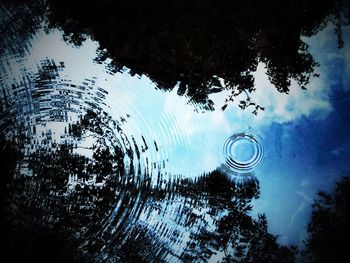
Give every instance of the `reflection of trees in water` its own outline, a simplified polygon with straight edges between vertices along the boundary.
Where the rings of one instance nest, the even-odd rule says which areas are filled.
[[[9,0],[3,0],[0,4],[0,54],[12,56],[15,49],[17,54],[22,55],[26,53],[30,48],[30,44],[28,40],[32,38],[42,26],[43,2],[41,1],[27,1],[17,0],[13,1]]]
[[[333,191],[330,194],[323,191],[318,192],[318,199],[313,202],[313,210],[311,216],[311,220],[308,226],[308,230],[309,236],[305,243],[307,248],[302,252],[306,262],[347,262],[348,251],[350,244],[349,238],[350,238],[350,177],[343,177],[336,185]]]
[[[165,256],[173,253],[175,258],[191,261],[195,260],[206,261],[216,253],[224,253],[226,261],[237,259],[241,262],[254,262],[258,259],[262,262],[292,262],[295,254],[294,250],[278,244],[276,238],[267,232],[266,218],[262,216],[255,220],[249,216],[251,198],[259,197],[259,187],[257,181],[238,187],[233,183],[219,170],[201,176],[195,180],[179,178],[176,182],[169,182],[161,187],[147,183],[148,179],[147,175],[143,175],[144,183],[132,179],[132,175],[124,173],[123,152],[117,144],[113,145],[106,144],[108,136],[112,136],[109,132],[109,123],[113,121],[102,113],[89,111],[77,122],[69,126],[66,136],[78,141],[88,134],[93,133],[106,140],[97,140],[93,147],[93,153],[90,158],[74,152],[75,144],[58,144],[48,147],[42,146],[29,154],[28,158],[15,158],[19,163],[28,162],[28,167],[32,172],[32,176],[21,175],[17,170],[17,177],[12,177],[16,173],[13,166],[9,174],[12,178],[7,182],[6,195],[7,202],[6,209],[8,223],[14,231],[9,233],[18,237],[23,230],[28,243],[22,241],[22,247],[28,256],[46,258],[45,253],[39,255],[40,247],[48,247],[49,252],[56,247],[54,255],[63,260],[71,256],[77,261],[96,260],[104,262],[106,254],[110,260],[163,261]],[[163,220],[169,230],[175,232],[171,237],[162,235],[156,227],[148,222],[149,218],[140,221],[133,219],[132,206],[139,206],[143,214],[159,213],[159,220]],[[189,240],[185,242],[183,253],[175,254],[177,241],[182,239],[181,233],[190,232]],[[166,210],[173,206],[178,207],[180,215],[177,219]],[[117,201],[122,202],[118,211],[112,217]],[[73,178],[79,183],[72,186],[69,181]],[[11,156],[8,152],[17,152],[10,149],[1,153]],[[45,240],[54,238],[51,245]],[[17,145],[18,150],[24,146]]]
[[[256,181],[252,181],[243,185],[239,186],[235,184],[224,174],[219,169],[201,178],[193,184],[186,185],[182,194],[191,196],[195,200],[203,200],[209,208],[209,212],[215,219],[215,230],[211,231],[203,227],[193,238],[189,243],[184,259],[191,262],[199,259],[206,261],[214,254],[221,250],[225,255],[223,258],[224,262],[294,262],[295,252],[294,247],[288,247],[279,245],[277,241],[277,237],[272,235],[267,232],[267,221],[265,215],[259,215],[259,219],[253,219],[249,214],[252,208],[250,203],[253,198],[259,198],[259,186]]]
[[[216,253],[224,253],[226,262],[294,262],[295,249],[279,245],[276,237],[267,232],[267,223],[264,215],[255,220],[249,216],[251,198],[258,198],[259,187],[255,183],[236,188],[219,170],[193,180],[180,179],[176,185],[169,183],[164,189],[151,185],[146,174],[141,185],[126,174],[123,159],[126,154],[132,160],[133,154],[130,150],[124,153],[118,145],[106,145],[104,139],[111,140],[110,125],[113,121],[99,112],[88,111],[77,123],[69,125],[66,136],[78,142],[88,131],[100,138],[93,149],[94,154],[90,158],[74,153],[74,144],[49,144],[24,156],[22,150],[28,142],[26,134],[17,134],[16,142],[1,139],[1,204],[7,214],[6,218],[1,217],[1,232],[6,243],[3,247],[12,258],[39,258],[58,262],[100,260],[106,255],[112,260],[161,261],[163,254],[171,254],[183,232],[189,231],[190,237],[182,254],[173,256],[187,261],[200,260],[205,261]],[[108,55],[114,58],[113,70],[120,70],[124,65],[130,68],[132,74],[146,74],[164,89],[172,89],[176,83],[180,82],[179,94],[187,94],[195,101],[204,103],[208,108],[213,107],[206,95],[223,90],[219,78],[223,78],[227,88],[232,89],[234,96],[243,90],[253,91],[253,80],[251,75],[259,61],[266,62],[270,79],[281,92],[288,92],[289,78],[294,78],[301,85],[306,85],[316,65],[305,44],[300,41],[300,34],[312,35],[322,28],[324,18],[332,14],[338,24],[341,1],[321,1],[316,4],[312,1],[295,4],[291,2],[280,5],[272,1],[261,3],[257,1],[216,2],[208,1],[195,2],[173,1],[165,8],[159,8],[160,1],[137,4],[115,1],[112,8],[107,8],[107,0],[94,5],[69,3],[70,10],[65,7],[66,2],[62,0],[62,5],[53,6],[52,22],[62,26],[71,40],[77,44],[85,32],[91,34],[108,52],[101,51],[97,59],[101,64]],[[316,258],[327,248],[340,253],[325,241],[324,237],[336,238],[335,233],[349,233],[344,230],[348,225],[346,203],[341,197],[333,199],[323,194],[324,200],[316,204],[310,228],[309,252]],[[180,219],[168,219],[170,229],[180,228],[170,238],[152,231],[154,225],[143,222],[123,220],[127,224],[119,224],[124,211],[136,203],[140,206],[160,214],[165,207],[177,206],[182,213]],[[33,176],[23,176],[16,168],[26,161]],[[119,197],[121,201],[120,209],[112,221],[108,221]],[[38,76],[37,81],[54,77],[44,70]],[[12,112],[4,126],[11,126],[17,113]],[[73,186],[68,183],[73,176],[79,182]],[[331,221],[343,222],[338,229]],[[46,69],[58,70],[48,63]],[[340,203],[329,209],[322,207]],[[115,123],[115,130],[123,129]],[[168,215],[165,209],[162,220]],[[103,228],[104,223],[108,223],[108,228]],[[248,104],[241,102],[243,108]],[[129,169],[135,175],[136,171]]]
[[[112,71],[120,71],[125,66],[130,69],[131,74],[145,74],[158,84],[161,89],[170,90],[179,82],[178,94],[186,94],[194,101],[202,103],[207,109],[213,109],[213,103],[208,99],[208,95],[228,88],[232,93],[227,102],[244,91],[249,93],[256,89],[252,75],[260,61],[265,63],[270,82],[281,92],[288,93],[292,78],[304,89],[311,77],[315,75],[314,70],[317,64],[308,50],[308,45],[301,40],[301,36],[312,36],[326,26],[327,22],[332,21],[336,26],[339,46],[342,46],[341,29],[342,23],[348,24],[349,16],[344,7],[348,1],[342,0],[330,1],[326,0],[288,1],[277,1],[273,0],[263,1],[254,0],[236,1],[223,0],[185,1],[160,1],[156,0],[146,1],[100,1],[96,4],[88,4],[84,1],[63,1],[49,0],[50,8],[49,20],[53,25],[61,27],[65,31],[66,39],[78,45],[89,35],[101,44],[101,52],[96,60],[102,63],[108,57],[113,58]],[[253,106],[255,110],[262,109],[251,100],[247,99],[239,103],[242,108]],[[224,79],[224,84],[219,81]]]

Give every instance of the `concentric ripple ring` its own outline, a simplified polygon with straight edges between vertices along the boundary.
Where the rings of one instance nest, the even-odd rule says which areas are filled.
[[[252,170],[260,164],[263,158],[264,153],[263,146],[261,142],[257,136],[251,133],[245,132],[238,132],[229,137],[225,142],[223,146],[223,165],[228,169],[235,172],[246,172]]]

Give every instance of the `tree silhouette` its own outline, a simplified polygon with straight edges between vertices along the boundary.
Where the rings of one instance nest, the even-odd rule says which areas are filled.
[[[100,43],[101,49],[96,61],[103,64],[107,57],[114,59],[109,65],[111,73],[121,71],[126,67],[130,69],[130,75],[145,74],[156,83],[160,89],[171,90],[178,84],[178,95],[186,94],[192,100],[202,104],[205,109],[213,109],[213,102],[208,98],[209,94],[228,89],[232,93],[227,99],[223,109],[241,93],[245,93],[248,97],[238,102],[241,108],[253,107],[254,113],[264,108],[250,100],[249,94],[255,90],[253,74],[259,62],[265,63],[270,82],[281,92],[288,93],[292,78],[305,90],[311,76],[318,76],[314,71],[317,63],[308,51],[308,46],[300,36],[313,36],[331,21],[336,25],[339,46],[343,46],[342,33],[342,24],[349,24],[349,11],[346,0],[329,0],[285,1],[269,0],[265,1],[251,0],[200,0],[187,1],[183,0],[116,1],[102,0],[97,3],[87,3],[81,0],[48,0],[50,8],[48,17],[52,27],[58,26],[64,30],[66,40],[79,46],[89,35]]]
[[[140,206],[150,211],[157,211],[159,207],[165,204],[169,207],[176,204],[177,200],[188,200],[188,206],[181,208],[182,217],[177,219],[174,231],[184,225],[191,234],[185,250],[182,254],[177,256],[180,261],[191,261],[196,260],[205,262],[218,251],[225,251],[225,261],[230,262],[293,262],[295,257],[295,248],[278,245],[277,237],[267,233],[267,219],[261,214],[258,219],[254,219],[249,215],[251,199],[259,197],[259,183],[253,180],[239,187],[220,169],[201,176],[195,180],[189,179],[182,179],[175,184],[170,181],[163,187],[130,182],[125,185],[121,179],[131,176],[123,173],[122,162],[123,157],[117,146],[112,153],[105,145],[103,140],[97,140],[91,159],[72,152],[74,145],[64,144],[47,147],[43,145],[27,157],[28,167],[33,172],[32,176],[13,176],[14,164],[7,168],[11,179],[8,183],[5,208],[7,232],[11,253],[16,249],[23,249],[21,254],[9,254],[14,261],[25,257],[35,260],[59,262],[104,262],[100,255],[108,255],[109,260],[132,261],[151,261],[164,262],[163,254],[172,253],[172,248],[167,248],[164,238],[156,233],[150,237],[149,233],[153,231],[152,227],[138,222],[124,224],[119,227],[118,236],[113,231],[124,213],[134,204],[129,202],[138,198]],[[77,140],[82,139],[85,133],[92,132],[107,139],[107,123],[114,122],[101,112],[88,111],[68,132],[67,136],[72,136]],[[100,231],[106,221],[118,200],[122,206],[106,230]],[[207,210],[206,216],[213,219],[214,225],[209,228],[205,222],[204,217],[196,215],[192,210]],[[73,190],[68,190],[68,180],[73,174],[80,182]],[[95,176],[97,184],[104,179],[104,184],[101,188],[94,184],[84,184],[84,180],[88,181]],[[12,148],[3,153],[14,156],[15,152]],[[19,163],[24,162],[23,158],[15,158]],[[115,193],[123,193],[121,198]],[[163,249],[161,254],[157,248]]]
[[[327,193],[322,191],[318,193],[318,199],[314,201],[311,221],[308,226],[309,237],[305,242],[305,250],[303,251],[304,261],[307,262],[347,262],[348,250],[350,246],[350,177],[343,177],[336,185],[332,193]]]
[[[205,228],[201,229],[197,235],[193,235],[192,239],[189,243],[188,251],[184,255],[185,260],[191,261],[201,259],[204,263],[217,251],[224,251],[225,255],[223,262],[295,262],[296,248],[293,246],[289,247],[281,245],[277,242],[277,237],[270,234],[267,230],[267,220],[264,214],[259,215],[257,219],[252,218],[249,214],[252,208],[250,203],[253,198],[259,198],[259,184],[257,180],[253,180],[242,185],[238,185],[231,180],[229,176],[218,169],[202,177],[191,186],[191,183],[180,183],[187,191],[181,191],[182,195],[189,195],[196,200],[205,200],[209,206],[211,210],[210,214],[216,219],[215,231],[209,231]],[[226,214],[223,216],[218,216],[221,214]],[[200,251],[196,253],[192,251]]]
[[[254,176],[243,185],[236,184],[221,168],[193,179],[179,177],[174,181],[159,180],[155,186],[151,184],[151,175],[137,164],[142,157],[136,140],[131,144],[133,138],[124,133],[123,121],[116,120],[98,106],[104,101],[92,105],[88,100],[80,100],[83,109],[75,119],[61,118],[66,114],[57,114],[56,108],[61,112],[70,110],[68,96],[59,96],[61,103],[50,103],[49,114],[45,113],[48,107],[38,108],[24,114],[21,110],[21,104],[12,104],[12,110],[3,123],[4,133],[8,139],[0,138],[0,158],[6,162],[0,168],[3,176],[1,183],[1,206],[5,215],[1,222],[4,254],[16,263],[24,258],[35,261],[72,262],[104,262],[106,254],[109,261],[149,261],[164,262],[164,255],[171,253],[180,261],[206,261],[219,251],[224,251],[226,262],[268,262],[293,262],[295,255],[295,249],[278,245],[277,238],[267,232],[267,219],[262,215],[257,219],[250,217],[251,199],[259,197],[259,185]],[[50,99],[53,93],[50,89],[62,90],[65,86],[51,86],[60,80],[59,72],[64,65],[57,66],[53,60],[44,60],[33,80],[36,88],[32,92],[31,97],[35,106],[36,100]],[[165,237],[155,231],[151,220],[139,221],[127,216],[137,203],[140,212],[145,211],[144,217],[152,213],[166,214],[157,223],[171,226],[169,232],[175,235]],[[64,121],[66,125],[61,131],[45,128],[48,121]],[[168,243],[186,240],[181,235],[189,232],[189,241],[184,241],[180,248],[181,253],[176,254],[174,247],[169,247]],[[76,150],[79,146],[92,152],[87,156]],[[93,138],[94,143],[86,145],[82,142],[87,138]],[[12,89],[23,89],[23,85],[11,85]],[[53,134],[60,133],[60,140],[56,141]],[[25,123],[28,115],[33,117],[31,122]],[[8,96],[9,103],[18,98]],[[163,177],[160,169],[158,174],[153,176]],[[180,212],[176,214],[170,213],[173,209]],[[200,215],[193,211],[204,211]],[[22,253],[13,253],[18,249]]]

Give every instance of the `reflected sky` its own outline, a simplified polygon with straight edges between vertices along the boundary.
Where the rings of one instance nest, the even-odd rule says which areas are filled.
[[[24,54],[15,54],[19,50],[4,49],[1,58],[2,75],[1,82],[3,91],[8,88],[8,83],[20,83],[26,74],[33,75],[37,74],[43,61],[52,61],[57,65],[63,65],[57,72],[60,83],[70,83],[74,86],[84,82],[91,90],[84,90],[83,94],[72,92],[83,102],[97,103],[113,120],[118,120],[129,140],[135,142],[142,154],[139,161],[143,167],[151,171],[151,184],[157,185],[157,172],[161,170],[164,181],[170,181],[177,177],[195,179],[218,168],[222,163],[222,149],[227,138],[238,132],[254,133],[264,146],[264,154],[261,164],[252,170],[260,183],[260,198],[253,200],[252,216],[257,218],[259,213],[266,213],[271,234],[279,235],[280,243],[302,245],[302,240],[306,238],[306,228],[310,215],[312,201],[319,189],[331,189],[336,181],[349,170],[350,142],[350,112],[349,107],[350,89],[350,44],[346,41],[343,49],[338,49],[333,27],[329,26],[314,37],[307,40],[311,52],[320,65],[317,70],[320,74],[319,78],[312,79],[306,91],[300,89],[293,82],[290,94],[281,94],[270,84],[266,75],[264,65],[260,64],[255,75],[255,85],[259,87],[252,97],[258,104],[266,108],[256,116],[248,109],[242,110],[234,103],[222,111],[228,92],[210,95],[216,106],[216,111],[203,111],[200,106],[192,103],[184,96],[178,96],[176,88],[170,92],[161,91],[145,76],[131,76],[126,68],[122,73],[110,74],[107,68],[108,60],[102,64],[94,62],[99,44],[88,38],[81,47],[75,47],[62,41],[62,32],[56,29],[45,32],[41,27],[28,42]],[[44,115],[45,124],[38,124],[36,132],[50,128],[60,140],[66,126],[59,121],[47,119]],[[87,148],[97,142],[87,136],[74,151],[85,156],[93,155]],[[81,108],[78,103],[68,115],[71,121],[78,120]],[[139,219],[151,224],[157,224],[157,215],[151,215],[152,221],[144,212]],[[350,39],[350,28],[344,28],[344,39]],[[32,115],[32,110],[23,111],[24,117]],[[174,211],[180,209],[176,203],[173,207]],[[162,168],[153,169],[154,163]],[[184,243],[190,237],[182,237]],[[69,183],[74,184],[74,177]]]

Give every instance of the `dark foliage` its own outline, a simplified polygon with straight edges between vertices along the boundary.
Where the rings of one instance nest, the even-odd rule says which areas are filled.
[[[280,92],[288,93],[292,78],[304,89],[312,76],[317,75],[314,71],[317,64],[308,50],[308,45],[301,40],[301,36],[313,36],[331,20],[336,26],[339,46],[344,45],[341,36],[342,24],[349,24],[349,15],[345,0],[309,0],[299,1],[291,0],[285,1],[267,0],[263,1],[253,0],[194,0],[190,1],[180,0],[119,1],[101,0],[93,4],[80,0],[48,0],[50,5],[49,18],[52,26],[59,26],[64,30],[66,40],[79,46],[89,35],[100,43],[101,49],[96,61],[102,64],[109,57],[113,59],[110,69],[112,73],[123,70],[125,66],[130,69],[130,74],[144,74],[151,78],[161,89],[170,90],[179,84],[178,95],[188,95],[193,101],[201,103],[206,109],[213,109],[213,102],[208,98],[209,94],[229,89],[231,94],[223,108],[238,95],[245,91],[248,100],[240,102],[240,108],[253,107],[254,113],[264,108],[249,100],[249,93],[255,90],[253,74],[259,62],[265,63],[270,81]],[[224,83],[219,82],[223,79]]]
[[[278,244],[277,237],[267,232],[267,220],[266,216],[262,214],[256,219],[252,218],[249,214],[252,208],[251,204],[251,200],[255,198],[259,198],[260,191],[258,182],[253,180],[244,184],[239,186],[230,180],[228,175],[218,169],[201,178],[191,187],[190,183],[185,184],[186,191],[182,191],[182,195],[190,195],[195,200],[205,200],[210,206],[210,213],[214,218],[217,216],[217,220],[215,225],[216,231],[209,231],[205,229],[200,229],[199,233],[192,236],[187,253],[184,256],[185,260],[192,261],[200,259],[206,262],[215,251],[220,250],[225,252],[224,262],[249,262],[290,263],[295,262],[296,248],[293,246],[289,247]],[[200,251],[196,254],[192,251]],[[227,214],[223,216],[218,216],[221,214]]]
[[[1,234],[0,241],[0,251],[2,259],[8,262],[22,262],[26,261],[33,262],[72,262],[76,252],[71,248],[75,245],[67,240],[66,234],[56,229],[47,228],[35,222],[35,217],[31,217],[35,211],[25,211],[27,218],[29,218],[31,227],[24,225],[23,218],[14,218],[10,215],[18,208],[14,202],[9,202],[9,198],[13,197],[14,185],[16,183],[16,190],[21,190],[21,185],[15,177],[16,173],[16,164],[22,160],[23,156],[17,143],[1,140],[0,145],[0,157],[2,161],[0,168],[1,179],[0,183],[1,191],[1,208],[0,229]],[[81,262],[88,262],[86,259]]]
[[[277,262],[294,262],[295,250],[278,244],[277,238],[267,232],[267,219],[262,215],[257,219],[250,217],[251,199],[259,197],[259,183],[253,175],[242,185],[237,185],[221,168],[193,179],[162,180],[159,172],[157,185],[151,185],[149,174],[143,173],[131,164],[127,164],[124,158],[134,161],[141,159],[141,151],[134,140],[134,150],[130,147],[131,141],[123,131],[122,121],[115,120],[95,104],[89,104],[89,108],[73,122],[63,118],[64,114],[53,114],[46,117],[50,120],[69,122],[60,135],[62,142],[55,142],[51,129],[42,131],[32,124],[26,124],[23,112],[17,110],[15,103],[4,125],[4,131],[15,130],[11,137],[13,141],[1,139],[0,156],[5,164],[0,167],[3,176],[1,183],[1,207],[5,215],[1,220],[2,237],[6,245],[2,246],[3,253],[11,262],[19,262],[26,258],[36,262],[105,262],[105,254],[110,262],[164,262],[164,255],[175,252],[166,245],[169,240],[153,229],[153,225],[145,224],[130,216],[131,211],[136,204],[156,213],[162,214],[162,208],[180,205],[178,216],[172,227],[174,233],[170,240],[176,246],[176,241],[183,241],[181,236],[184,232],[190,234],[190,240],[181,247],[184,251],[174,256],[183,261],[206,261],[218,251],[225,251],[225,260],[229,262]],[[55,61],[44,60],[34,81],[37,87],[32,96],[35,101],[46,97],[51,84],[59,80],[59,70],[65,65],[56,66]],[[90,158],[73,150],[88,136],[93,136],[95,143],[83,147],[92,151]],[[45,119],[40,116],[40,109],[34,109],[36,124],[46,124]],[[158,222],[173,223],[170,215],[170,220],[163,218]],[[198,215],[195,211],[206,211],[204,215]],[[119,209],[115,210],[116,203],[120,203]],[[65,96],[59,97],[64,102]],[[62,106],[62,110],[70,109]]]
[[[305,243],[307,247],[303,253],[306,262],[324,263],[327,262],[348,262],[348,250],[350,246],[350,177],[345,177],[338,182],[333,192],[331,193],[319,192],[318,196],[319,198],[314,202],[311,220],[308,227],[309,236]]]
[[[141,195],[141,202],[150,208],[174,201],[169,194],[170,188],[163,189],[145,184],[139,189],[134,183],[124,184],[119,179],[129,175],[122,174],[119,162],[122,157],[117,149],[113,154],[100,142],[94,148],[94,153],[91,159],[72,153],[72,145],[59,145],[49,148],[44,147],[29,155],[28,166],[34,175],[29,177],[21,175],[14,177],[15,163],[3,168],[9,176],[5,198],[5,217],[1,225],[7,228],[4,237],[7,241],[6,246],[6,255],[14,262],[18,262],[24,258],[29,258],[37,262],[91,262],[100,260],[99,256],[102,249],[111,259],[123,262],[162,261],[162,255],[169,252],[160,237],[150,229],[135,221],[130,232],[126,232],[123,226],[117,227],[120,234],[116,235],[109,231],[99,233],[117,199],[116,190],[123,192],[122,205],[111,225],[111,230],[123,219],[122,214],[132,207],[137,196]],[[267,233],[267,220],[262,214],[258,219],[254,219],[248,214],[251,209],[251,199],[259,197],[259,185],[257,181],[252,181],[239,187],[219,169],[194,180],[182,180],[170,195],[188,200],[189,207],[182,208],[182,224],[187,226],[189,231],[202,222],[203,218],[193,213],[192,209],[209,209],[208,216],[213,218],[215,223],[211,231],[205,226],[193,232],[187,248],[179,259],[185,261],[201,260],[205,261],[218,250],[225,250],[226,262],[294,262],[295,248],[278,245],[277,237]],[[79,140],[88,131],[94,131],[98,135],[106,138],[105,127],[109,119],[95,112],[87,112],[68,134]],[[73,175],[82,180],[96,174],[96,184],[100,180],[107,180],[102,188],[77,185],[72,193],[66,187],[68,178]],[[23,159],[14,155],[19,151],[18,146],[2,152],[20,163]],[[15,253],[17,249],[21,249],[21,253]],[[162,247],[162,253],[157,249]]]

